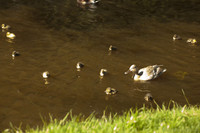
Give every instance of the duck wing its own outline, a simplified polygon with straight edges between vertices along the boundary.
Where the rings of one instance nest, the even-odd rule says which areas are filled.
[[[154,79],[158,77],[167,70],[160,67],[164,65],[151,65],[153,66],[148,66],[139,70],[138,73],[139,76],[140,74],[140,80],[150,80]]]
[[[167,70],[160,67],[164,65],[153,65],[154,71],[154,78],[156,78],[160,76],[160,75],[166,71]]]
[[[152,66],[148,66],[144,68],[142,68],[138,71],[138,75],[140,75],[140,80],[150,80],[154,78],[154,67]]]

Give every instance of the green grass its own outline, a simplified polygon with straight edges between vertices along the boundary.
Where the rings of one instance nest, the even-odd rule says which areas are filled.
[[[86,118],[82,115],[75,116],[70,112],[61,120],[54,119],[50,116],[51,120],[49,123],[44,122],[43,127],[38,127],[34,129],[30,128],[25,129],[26,132],[35,133],[99,133],[114,133],[112,132],[121,133],[128,133],[128,132],[132,133],[136,132],[143,133],[172,133],[170,132],[178,133],[182,132],[183,133],[200,133],[200,108],[197,106],[180,106],[174,103],[168,106],[174,106],[169,108],[169,107],[164,105],[161,107],[158,106],[157,109],[152,109],[154,108],[149,109],[145,107],[138,109],[131,109],[122,115],[114,114],[107,115],[109,116],[104,115],[100,118],[96,118],[94,114],[92,114]],[[21,129],[12,127],[11,129],[6,129],[3,133],[12,132],[16,132],[20,133],[24,132]]]

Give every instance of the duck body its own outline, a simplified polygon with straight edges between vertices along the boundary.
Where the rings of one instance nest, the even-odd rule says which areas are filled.
[[[12,54],[12,56],[13,58],[20,55],[21,54],[17,51],[13,51]]]
[[[16,37],[14,33],[7,32],[6,35],[6,37],[10,39],[14,39]]]
[[[109,87],[107,87],[105,91],[106,94],[109,95],[113,95],[117,93],[117,90],[113,88]]]
[[[194,38],[190,38],[186,41],[187,43],[196,44],[197,42],[195,38]]]
[[[153,65],[142,68],[137,71],[135,64],[133,68],[133,64],[126,73],[125,71],[125,75],[126,74],[129,72],[133,72],[133,79],[136,81],[140,81],[138,80],[145,81],[152,80],[160,76],[160,75],[166,71],[167,70],[160,67],[163,65]]]
[[[76,65],[77,71],[80,71],[81,69],[82,67],[83,69],[84,65],[82,62],[78,62]]]
[[[111,45],[109,47],[109,51],[116,51],[117,49],[115,46]]]
[[[175,34],[173,37],[173,41],[178,40],[182,40],[182,39],[179,35]]]
[[[147,93],[144,97],[144,98],[147,102],[152,101],[153,101],[153,97],[151,93]]]
[[[47,79],[50,75],[48,71],[46,71],[42,73],[42,77],[45,79]]]

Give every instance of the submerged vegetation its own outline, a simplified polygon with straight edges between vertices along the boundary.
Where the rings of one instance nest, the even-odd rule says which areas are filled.
[[[108,115],[108,116],[104,114],[101,118],[96,118],[93,112],[90,116],[86,118],[82,115],[75,116],[70,112],[61,120],[51,118],[49,123],[44,122],[42,127],[33,128],[29,128],[25,129],[25,132],[36,133],[62,133],[87,132],[103,132],[107,133],[112,132],[140,132],[157,133],[168,132],[166,133],[173,132],[179,132],[196,133],[200,131],[200,108],[197,106],[180,106],[173,102],[173,105],[168,104],[168,107],[164,105],[160,108],[157,104],[157,109],[149,108],[144,107],[139,109],[131,109],[128,111],[123,113],[123,115],[113,114]],[[5,129],[4,133],[14,132],[23,133],[22,129],[18,128],[13,128],[11,129]]]

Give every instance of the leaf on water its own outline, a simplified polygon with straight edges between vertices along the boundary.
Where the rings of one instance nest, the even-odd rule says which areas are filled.
[[[178,71],[173,74],[178,80],[184,80],[185,76],[189,74],[186,72],[180,71]]]

